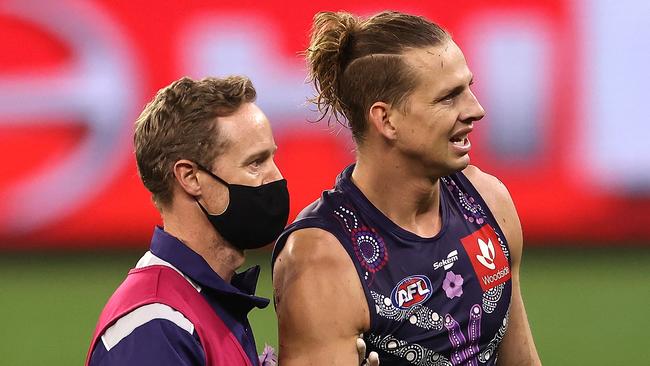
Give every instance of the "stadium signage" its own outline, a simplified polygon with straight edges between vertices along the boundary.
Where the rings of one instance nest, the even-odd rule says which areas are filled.
[[[431,289],[432,287],[431,282],[428,277],[421,275],[413,275],[403,279],[393,288],[391,295],[391,299],[394,306],[401,309],[407,309],[413,306],[424,302],[430,298],[432,293]]]

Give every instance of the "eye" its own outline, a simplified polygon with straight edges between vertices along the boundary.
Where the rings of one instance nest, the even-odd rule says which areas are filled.
[[[269,155],[263,155],[265,156],[260,156],[250,161],[249,166],[251,168],[257,170],[262,168],[266,163],[269,159]]]
[[[458,94],[456,93],[452,93],[444,97],[440,100],[441,103],[446,104],[452,104]]]

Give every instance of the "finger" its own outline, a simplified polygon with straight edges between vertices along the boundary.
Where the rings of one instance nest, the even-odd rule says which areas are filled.
[[[368,366],[379,366],[379,357],[377,352],[371,351],[368,357]]]
[[[356,343],[356,344],[358,355],[359,365],[360,363],[361,365],[365,358],[366,349],[366,345],[363,339],[361,338],[357,338]]]

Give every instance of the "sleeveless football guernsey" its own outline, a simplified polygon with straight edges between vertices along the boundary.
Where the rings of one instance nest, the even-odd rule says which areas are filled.
[[[498,347],[506,331],[511,294],[510,256],[506,239],[489,209],[469,180],[460,172],[440,179],[440,207],[442,223],[440,232],[435,237],[425,238],[401,228],[375,208],[351,180],[353,164],[340,173],[334,188],[323,193],[321,198],[307,207],[279,238],[274,249],[273,262],[277,257],[291,232],[304,228],[320,228],[333,234],[351,257],[362,284],[370,313],[370,329],[363,335],[369,351],[378,351],[382,365],[496,365]]]

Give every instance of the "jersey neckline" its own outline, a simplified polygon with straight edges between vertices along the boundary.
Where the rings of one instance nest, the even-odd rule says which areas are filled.
[[[372,221],[377,221],[378,227],[387,232],[409,241],[420,242],[434,242],[441,238],[445,233],[447,229],[449,220],[449,209],[446,196],[443,192],[445,186],[439,182],[440,187],[439,191],[440,199],[441,228],[437,234],[431,237],[423,237],[403,228],[394,222],[375,206],[354,183],[351,178],[352,173],[356,164],[353,163],[344,169],[337,178],[336,186],[344,192],[347,191],[351,193],[350,197],[355,204],[359,209],[367,214]]]

